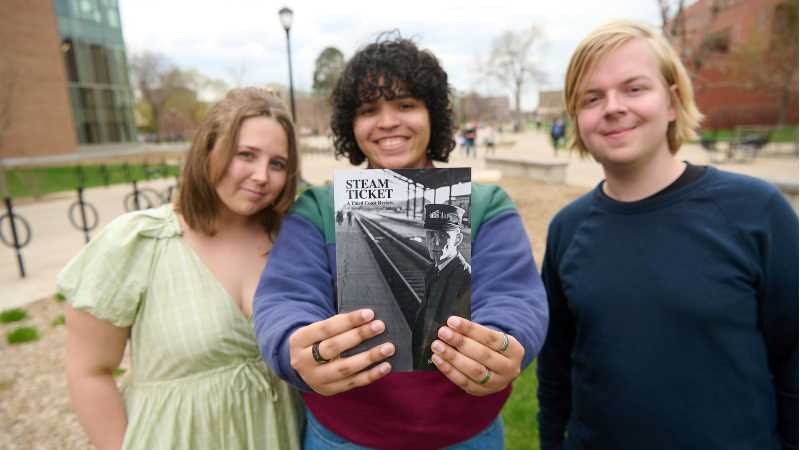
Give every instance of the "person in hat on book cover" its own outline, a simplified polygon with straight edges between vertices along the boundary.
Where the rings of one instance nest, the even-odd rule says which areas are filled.
[[[438,329],[444,325],[449,316],[469,317],[470,307],[471,267],[458,250],[463,240],[461,224],[465,210],[457,206],[446,204],[427,204],[424,208],[424,225],[428,250],[432,263],[425,276],[425,292],[412,331],[413,370],[432,370],[436,368],[431,359],[433,355],[431,346],[436,339]]]

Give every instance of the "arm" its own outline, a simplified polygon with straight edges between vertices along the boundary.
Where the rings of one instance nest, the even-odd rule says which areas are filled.
[[[548,316],[545,291],[538,274],[521,218],[515,211],[506,211],[483,224],[473,244],[472,307],[472,321],[448,320],[448,326],[440,329],[439,336],[447,345],[438,346],[435,341],[432,348],[442,362],[436,366],[452,381],[473,395],[487,395],[504,389],[530,363],[541,348],[547,328]],[[490,380],[484,386],[477,382],[485,377],[487,367],[492,373]],[[509,336],[509,348],[502,353],[503,333]]]
[[[538,416],[540,440],[542,450],[562,448],[566,427],[571,411],[571,363],[570,359],[575,337],[575,326],[573,317],[568,307],[558,274],[557,243],[555,227],[551,223],[542,271],[542,278],[547,292],[550,315],[550,323],[544,345],[539,355],[537,371],[538,383],[538,396],[540,412]]]
[[[88,313],[76,310],[67,304],[65,312],[67,334],[66,355],[66,367],[69,392],[73,406],[85,431],[94,445],[100,450],[121,448],[127,424],[123,400],[112,376],[122,359],[129,332],[129,327],[117,327],[108,322],[96,318]]]
[[[313,224],[297,214],[290,214],[284,222],[258,286],[254,300],[254,320],[257,342],[263,357],[277,375],[303,391],[311,389],[323,395],[330,395],[368,384],[388,374],[391,368],[388,363],[379,364],[368,370],[363,369],[392,355],[395,349],[390,343],[346,358],[336,358],[340,353],[384,331],[384,323],[375,320],[372,312],[356,311],[346,314],[336,314],[334,303],[333,277],[323,236]],[[313,359],[311,346],[318,341],[320,355],[332,362],[321,364]]]
[[[798,217],[780,193],[776,191],[762,216],[766,218],[764,229],[758,236],[762,267],[759,304],[759,321],[767,343],[768,360],[775,384],[778,424],[778,430],[781,436],[784,449],[798,449],[798,243]]]

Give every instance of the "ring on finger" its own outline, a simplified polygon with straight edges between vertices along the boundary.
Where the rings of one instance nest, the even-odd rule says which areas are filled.
[[[320,341],[313,343],[311,348],[312,352],[313,359],[319,364],[323,364],[329,362],[330,360],[323,357],[321,355],[319,345],[320,347]]]
[[[485,375],[477,384],[484,385],[490,381],[492,374],[491,370],[487,367],[485,367],[486,371]]]
[[[509,339],[507,334],[505,333],[503,333],[503,342],[501,347],[498,351],[501,353],[505,353],[509,346]]]

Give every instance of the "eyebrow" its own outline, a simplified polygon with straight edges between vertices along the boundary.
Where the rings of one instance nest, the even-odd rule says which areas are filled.
[[[625,79],[621,84],[625,85],[630,84],[634,82],[642,80],[647,81],[653,81],[645,75],[635,75]],[[584,95],[592,93],[601,92],[603,89],[587,89],[580,94]]]

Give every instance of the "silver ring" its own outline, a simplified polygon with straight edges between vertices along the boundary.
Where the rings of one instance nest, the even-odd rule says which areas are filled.
[[[314,342],[316,343],[312,344],[311,351],[312,349],[312,355],[315,361],[319,364],[323,364],[328,362],[331,360],[325,358],[321,356],[319,346],[320,346],[320,342]]]
[[[490,369],[487,367],[485,367],[486,371],[486,373],[484,377],[477,384],[484,385],[490,381],[492,373]]]
[[[509,345],[509,339],[507,334],[505,333],[503,333],[503,343],[501,347],[498,351],[501,353],[503,353],[508,349]]]

